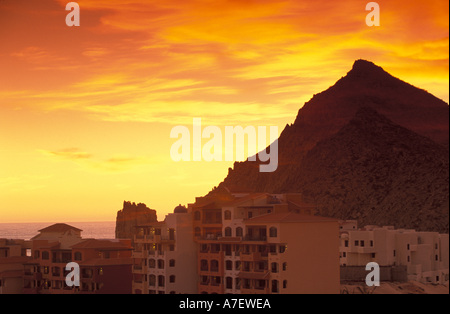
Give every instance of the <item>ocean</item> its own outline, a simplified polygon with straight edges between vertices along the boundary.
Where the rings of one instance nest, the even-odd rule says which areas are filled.
[[[28,240],[37,235],[39,230],[54,224],[52,223],[0,223],[0,238],[13,239],[21,239]],[[80,222],[66,223],[72,226],[82,230],[81,234],[82,238],[109,239],[115,239],[115,221],[108,221],[106,222]]]

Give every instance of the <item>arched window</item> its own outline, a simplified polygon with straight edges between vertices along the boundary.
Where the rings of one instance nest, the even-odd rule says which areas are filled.
[[[224,263],[226,263],[226,270],[232,270],[232,268],[233,262],[230,260],[228,260]]]
[[[238,237],[242,237],[243,235],[243,229],[241,227],[237,227],[236,230],[236,236]]]
[[[200,266],[200,270],[203,271],[208,271],[209,269],[208,265],[208,261],[203,259],[202,261],[201,259]]]
[[[271,272],[274,273],[278,273],[278,263],[274,262],[271,264]]]
[[[175,275],[171,275],[169,278],[169,282],[171,283],[175,283]]]
[[[233,278],[231,277],[226,277],[226,289],[232,289],[233,287]]]
[[[278,293],[279,291],[279,287],[278,280],[272,280],[272,293]]]
[[[158,261],[158,269],[164,269],[164,260],[160,259]]]
[[[165,277],[163,275],[159,275],[158,278],[158,286],[161,287],[165,287]]]
[[[197,221],[201,219],[201,215],[200,211],[195,211],[194,214],[194,220],[198,220]]]
[[[269,231],[270,237],[275,237],[279,236],[277,234],[277,228],[275,227],[271,227]]]
[[[231,211],[227,210],[224,212],[224,220],[231,220]]]
[[[148,264],[149,268],[155,268],[156,264],[156,263],[155,259],[149,259],[149,260]]]
[[[225,236],[227,237],[231,237],[232,235],[232,229],[230,227],[226,227],[225,230]]]
[[[170,259],[172,260],[169,260],[169,267],[175,267],[175,263],[176,263],[174,259]]]
[[[219,270],[219,262],[216,260],[211,260],[211,271],[214,272],[218,272]]]
[[[201,228],[200,227],[196,227],[194,232],[196,237],[200,237],[201,235]]]
[[[149,278],[149,286],[155,286],[156,282],[156,276],[154,275],[150,275]]]

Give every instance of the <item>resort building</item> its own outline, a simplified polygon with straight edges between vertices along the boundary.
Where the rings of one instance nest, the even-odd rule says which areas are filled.
[[[30,258],[30,242],[23,240],[0,239],[0,294],[18,294],[22,293],[23,285],[23,273],[24,265]]]
[[[435,232],[418,232],[414,230],[406,229],[395,229],[391,226],[377,227],[379,226],[369,226],[359,229],[356,226],[356,221],[340,221],[340,263],[342,267],[364,266],[371,262],[375,262],[384,267],[395,267],[402,266],[406,267],[407,279],[418,281],[424,283],[445,283],[449,278],[449,235]]]
[[[175,208],[173,213],[167,215],[164,221],[149,224],[137,227],[137,233],[134,238],[135,247],[133,253],[133,285],[132,290],[134,294],[193,294],[197,292],[197,274],[196,270],[197,262],[197,255],[196,244],[193,239],[192,218],[192,214],[188,212],[186,208],[180,205]]]
[[[130,240],[104,240],[82,239],[81,234],[82,230],[66,224],[55,224],[41,230],[39,234],[31,239],[31,259],[24,266],[24,287],[23,292],[29,294],[60,294],[75,293],[88,294],[131,293],[131,255],[132,249]],[[66,270],[66,264],[76,262],[80,268],[80,286],[67,286],[66,277],[72,270]]]
[[[194,232],[195,240],[198,244],[198,293],[205,294],[246,294],[339,293],[339,226],[337,220],[315,216],[315,207],[304,203],[299,194],[290,194],[276,195],[260,193],[240,195],[231,200],[206,197],[197,199],[196,203],[189,206],[194,218]]]

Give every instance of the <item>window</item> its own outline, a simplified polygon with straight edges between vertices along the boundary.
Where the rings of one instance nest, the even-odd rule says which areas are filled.
[[[149,278],[149,286],[155,286],[156,282],[156,276],[154,275],[150,275]]]
[[[272,292],[274,293],[278,293],[279,291],[279,289],[278,280],[272,280]]]
[[[373,259],[376,258],[376,253],[372,253],[371,256]]]
[[[283,283],[283,288],[286,289],[287,287],[287,280],[284,280]]]
[[[149,259],[148,266],[150,268],[154,268],[156,267],[156,263],[155,259]]]
[[[158,269],[164,269],[164,260],[160,259],[158,261]]]
[[[343,257],[346,258],[347,256],[346,257],[346,252],[343,252]]]
[[[271,237],[277,237],[277,228],[275,227],[271,227],[269,231],[270,238]]]
[[[200,211],[195,211],[194,214],[194,220],[198,220],[197,221],[201,219],[201,215]]]
[[[75,252],[74,257],[75,261],[80,261],[82,260],[82,256],[81,252]]]
[[[372,239],[370,242],[370,246],[373,247],[374,246],[374,242]]]
[[[357,239],[355,242],[355,246],[359,246],[359,241]]]
[[[236,278],[235,281],[235,288],[239,290],[241,286],[241,280],[240,278]]]
[[[365,241],[363,240],[361,240],[360,245],[362,247],[366,246],[365,245]]]
[[[225,264],[226,264],[226,270],[232,270],[232,263],[233,265],[232,261],[228,260],[227,260]]]
[[[165,287],[165,277],[163,275],[159,275],[158,278],[158,286],[161,287]]]
[[[226,289],[232,289],[233,282],[233,278],[231,277],[226,277]]]
[[[241,227],[237,227],[236,230],[236,236],[238,237],[242,237],[243,235],[243,229]]]
[[[169,282],[171,283],[175,283],[175,277],[176,279],[175,275],[171,275],[169,278]]]
[[[34,257],[35,259],[39,259],[40,257],[40,251],[36,250],[35,252],[34,250]]]
[[[283,265],[283,271],[287,271],[287,262],[284,262]]]
[[[214,272],[218,272],[219,270],[219,262],[216,260],[212,260],[211,263],[211,271]]]
[[[407,250],[410,250],[410,244],[407,244]]]
[[[202,261],[201,259],[200,266],[200,270],[203,271],[208,271],[209,269],[208,265],[208,261],[203,259]]]
[[[345,242],[344,246],[347,247],[349,246],[349,241],[347,240],[345,240]]]
[[[169,260],[169,267],[175,267],[175,261],[176,260],[173,259]]]
[[[200,237],[201,235],[201,231],[200,227],[196,227],[194,233],[195,231],[195,237]]]
[[[227,210],[224,212],[224,220],[231,220],[231,211]]]
[[[271,264],[271,272],[274,273],[278,273],[278,263],[274,262]]]
[[[225,230],[225,236],[227,237],[231,237],[232,235],[232,229],[230,227],[226,227]]]
[[[42,254],[42,259],[44,260],[48,260],[49,258],[49,252],[45,251],[43,251]]]

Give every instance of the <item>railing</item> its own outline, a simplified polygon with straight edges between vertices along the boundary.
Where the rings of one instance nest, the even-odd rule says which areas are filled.
[[[267,236],[257,235],[245,235],[244,237],[244,241],[267,241]]]

